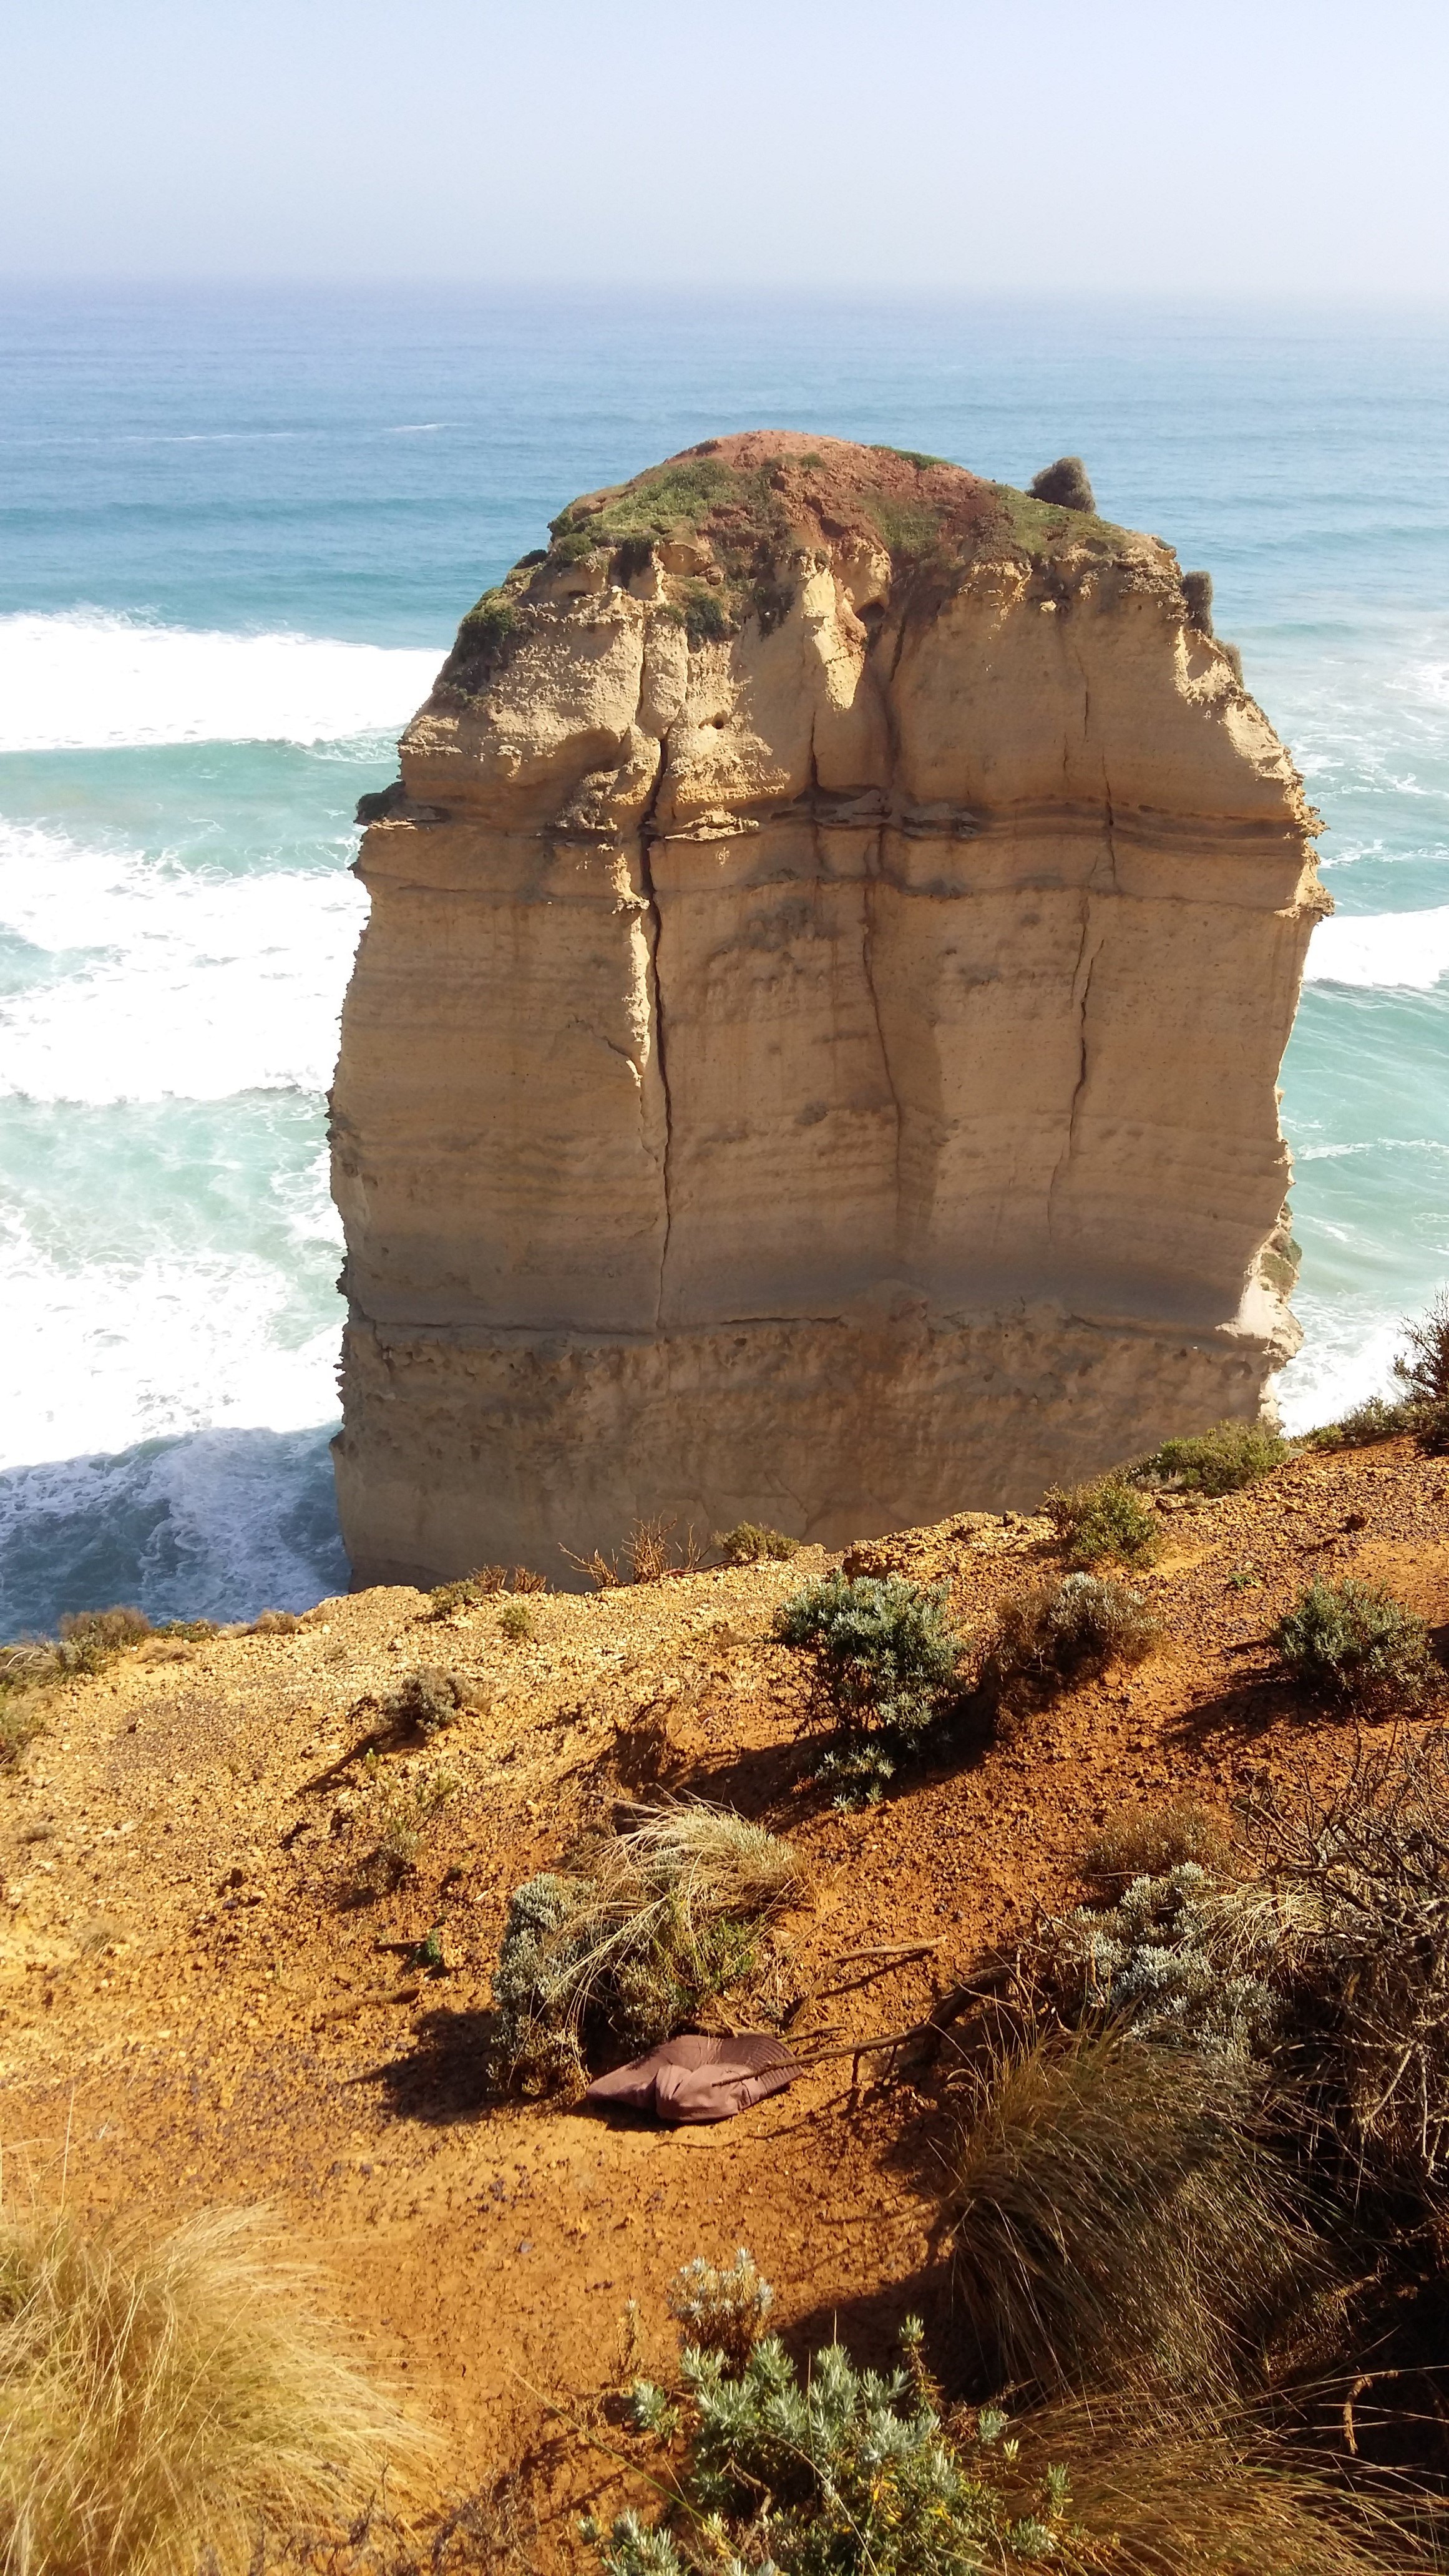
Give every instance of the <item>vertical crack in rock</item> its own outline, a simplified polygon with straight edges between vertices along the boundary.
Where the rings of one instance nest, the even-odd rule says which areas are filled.
[[[1079,950],[1073,976],[1072,995],[1076,1016],[1078,1051],[1078,1067],[1068,1111],[1067,1134],[1048,1186],[1046,1216],[1048,1239],[1053,1235],[1056,1190],[1076,1151],[1078,1115],[1088,1075],[1087,1017],[1093,972],[1102,934],[1092,941],[1092,899],[1090,890],[1084,890]]]
[[[664,1134],[661,1170],[664,1216],[654,1328],[657,1332],[663,1320],[667,1264],[672,1230],[671,1167],[673,1124],[668,1068],[660,952],[662,937],[662,915],[657,896],[650,857],[651,828],[667,765],[668,732],[660,739],[659,760],[653,785],[638,827],[640,875],[649,917],[650,994],[653,1017],[653,1032],[663,1112]]]
[[[881,881],[882,835],[875,835],[875,867],[867,872],[863,884],[862,964],[865,986],[871,1003],[884,1076],[891,1097],[895,1123],[894,1185],[895,1205],[895,1253],[899,1256],[902,1228],[903,1156],[903,1121],[902,1104],[893,1071],[874,974],[873,945],[875,934],[875,892]]]

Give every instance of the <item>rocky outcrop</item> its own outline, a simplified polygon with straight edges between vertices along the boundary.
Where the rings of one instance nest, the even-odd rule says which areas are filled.
[[[1316,916],[1311,814],[1286,751],[1191,608],[1169,547],[932,460],[780,433],[716,441],[563,514],[550,545],[479,603],[401,748],[402,782],[373,804],[359,865],[373,902],[345,1010],[332,1126],[349,1304],[337,1473],[345,1537],[361,1580],[436,1579],[483,1561],[528,1559],[550,1573],[658,1513],[705,1531],[751,1518],[827,1543],[972,1507],[1024,1507],[1043,1489],[1225,1416],[1252,1417],[1296,1340],[1275,1081]]]

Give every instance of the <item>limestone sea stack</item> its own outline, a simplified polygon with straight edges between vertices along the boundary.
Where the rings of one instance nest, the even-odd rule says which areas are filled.
[[[551,540],[468,613],[431,697],[402,737],[400,784],[374,799],[359,863],[372,905],[346,1004],[333,1109],[334,1187],[347,1235],[343,1429],[335,1445],[343,1531],[359,1581],[437,1581],[484,1562],[524,1562],[566,1581],[566,1556],[619,1547],[638,1517],[711,1531],[748,1519],[829,1544],[971,1508],[1006,1509],[1223,1417],[1254,1418],[1297,1339],[1276,1082],[1312,924],[1329,908],[1313,874],[1314,818],[1288,754],[1192,606],[1169,546],[929,458],[784,432],[706,443],[562,514]]]

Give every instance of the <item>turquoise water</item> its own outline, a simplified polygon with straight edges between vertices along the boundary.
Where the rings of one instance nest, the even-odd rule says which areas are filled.
[[[126,1597],[163,1616],[303,1605],[345,1581],[325,1447],[335,1422],[338,1233],[326,1193],[322,1102],[363,898],[350,874],[355,797],[393,774],[392,736],[424,692],[463,607],[530,545],[565,499],[723,429],[781,424],[925,449],[1017,483],[1063,449],[1086,455],[1105,514],[1158,532],[1215,575],[1218,630],[1242,645],[1249,682],[1295,750],[1328,824],[1322,863],[1340,915],[1318,932],[1284,1079],[1307,1345],[1279,1385],[1286,1418],[1299,1427],[1384,1382],[1399,1320],[1449,1274],[1449,444],[1449,327],[1439,318],[944,306],[475,296],[448,293],[13,294],[1,299],[0,663],[0,1632],[52,1625],[61,1609]]]

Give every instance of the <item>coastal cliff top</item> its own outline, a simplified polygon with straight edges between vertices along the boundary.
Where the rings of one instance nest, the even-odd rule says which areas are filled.
[[[522,608],[614,587],[655,602],[686,628],[693,643],[724,637],[753,617],[766,634],[789,613],[801,568],[812,560],[834,564],[856,609],[867,614],[904,587],[928,608],[939,607],[975,564],[985,561],[1023,563],[1052,580],[1085,563],[1175,571],[1175,561],[1159,541],[1116,526],[1090,511],[1048,501],[924,453],[785,430],[757,430],[706,440],[623,483],[578,497],[550,523],[550,545],[525,556],[465,617],[443,679],[468,694],[486,684]]]
[[[1003,1741],[904,1776],[887,1802],[840,1814],[808,1774],[820,1740],[789,1652],[768,1642],[777,1605],[826,1559],[700,1573],[598,1593],[449,1606],[400,1588],[325,1602],[288,1632],[148,1642],[54,1694],[41,1732],[0,1785],[7,2136],[43,2198],[62,2174],[79,2209],[269,2201],[297,2251],[321,2265],[367,2359],[446,2429],[450,2478],[491,2481],[547,2434],[552,2400],[582,2406],[609,2369],[619,2314],[636,2297],[646,2364],[671,2349],[663,2295],[678,2263],[747,2242],[774,2283],[785,2328],[826,2335],[836,2315],[868,2355],[886,2358],[900,2314],[942,2295],[926,2246],[946,2111],[914,2083],[873,2089],[849,2042],[907,2026],[1044,1906],[1073,1904],[1091,1836],[1132,1804],[1189,1795],[1224,1813],[1246,1782],[1346,1760],[1354,1731],[1274,1682],[1267,1632],[1312,1575],[1382,1580],[1438,1627],[1449,1615],[1444,1463],[1399,1441],[1288,1462],[1248,1490],[1180,1509],[1142,1588],[1169,1632],[1160,1653],[1067,1690]],[[836,2046],[791,2091],[724,2128],[671,2133],[488,2096],[489,1980],[509,1893],[629,1801],[686,1794],[733,1806],[793,1838],[815,1880],[816,1906],[793,1929],[803,2028]],[[946,1584],[968,1630],[1052,1563],[1046,1523],[970,1515],[858,1551],[862,1564]],[[434,1746],[376,1745],[381,1702],[412,1671],[444,1663],[466,1679],[466,1706]],[[582,2444],[541,2458],[534,2500],[562,2559],[574,2512],[611,2472]],[[415,1817],[417,1855],[391,1887],[369,1889],[358,1872],[385,1813]]]

